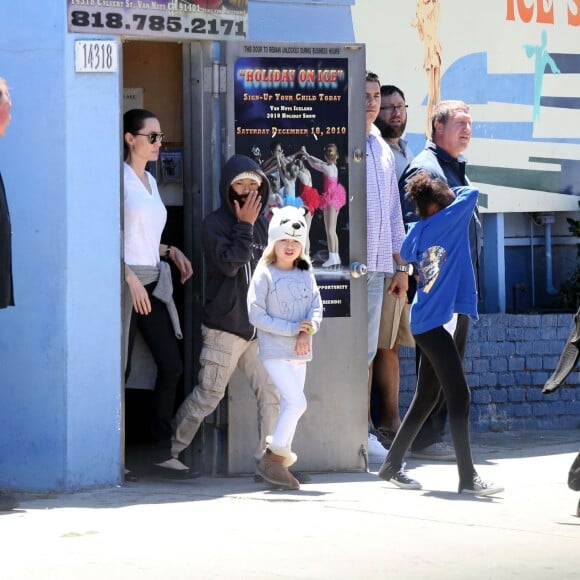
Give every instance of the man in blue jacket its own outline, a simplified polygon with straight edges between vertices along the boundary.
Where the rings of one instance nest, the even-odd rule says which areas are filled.
[[[200,361],[199,383],[181,405],[173,421],[172,453],[174,458],[192,442],[204,418],[214,411],[224,396],[227,386],[237,366],[246,374],[257,400],[260,441],[254,458],[259,461],[265,448],[265,437],[273,433],[279,414],[279,398],[277,390],[260,362],[255,329],[248,320],[247,295],[251,277],[268,241],[268,223],[263,215],[269,193],[269,183],[265,174],[253,160],[243,155],[234,155],[225,163],[220,180],[221,206],[206,216],[203,223],[202,240],[206,269],[206,297],[202,320],[202,346]]]
[[[10,218],[3,180],[0,174],[0,310],[14,305],[12,271],[11,244],[11,238],[12,232]],[[0,77],[0,137],[4,136],[6,130],[11,120],[10,110],[12,105],[6,80]],[[0,511],[6,511],[14,509],[18,506],[18,502],[12,494],[4,493],[0,492]]]
[[[406,170],[400,180],[400,187],[404,188],[410,179],[420,170],[446,180],[450,188],[469,185],[469,181],[466,175],[466,160],[463,155],[471,140],[472,120],[468,105],[461,101],[449,100],[442,101],[436,106],[431,119],[432,137],[426,143],[424,150],[415,157]],[[411,457],[423,459],[455,461],[454,449],[442,440],[447,420],[447,407],[442,395],[423,425],[411,447]],[[470,250],[477,284],[479,285],[479,255],[481,247],[482,231],[479,212],[476,206],[469,228]],[[464,357],[469,327],[469,317],[460,314],[454,336],[455,342],[462,358]],[[438,381],[434,371],[430,365],[425,365],[432,381]],[[420,349],[416,348],[419,357]]]

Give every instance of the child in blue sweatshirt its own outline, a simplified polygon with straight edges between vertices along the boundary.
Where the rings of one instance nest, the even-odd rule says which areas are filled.
[[[419,278],[410,316],[410,327],[417,344],[436,372],[448,407],[450,430],[456,454],[459,477],[458,491],[479,496],[487,496],[503,491],[503,487],[481,480],[475,469],[470,448],[469,427],[470,392],[464,376],[462,362],[453,338],[457,314],[465,314],[477,320],[477,295],[468,236],[469,225],[478,197],[478,190],[468,187],[449,188],[446,182],[421,171],[407,184],[407,198],[415,202],[420,219],[407,234],[400,252],[401,258],[416,265]],[[421,484],[408,476],[404,469],[404,456],[439,397],[440,386],[426,380],[420,364],[415,396],[392,444],[386,459],[379,471],[379,477],[405,489],[421,489]]]

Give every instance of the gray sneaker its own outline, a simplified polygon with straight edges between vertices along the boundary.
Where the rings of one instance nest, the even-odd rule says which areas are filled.
[[[410,452],[412,458],[439,461],[456,461],[456,456],[453,447],[443,441],[432,444],[420,450]]]
[[[476,475],[473,480],[464,486],[460,484],[458,489],[458,493],[464,493],[482,497],[496,494],[504,491],[504,487],[491,482],[483,481],[480,476]]]

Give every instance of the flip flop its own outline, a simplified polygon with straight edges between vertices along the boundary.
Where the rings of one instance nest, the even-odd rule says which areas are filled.
[[[201,476],[201,473],[192,471],[189,469],[182,470],[165,467],[153,464],[151,467],[151,475],[164,479],[175,480],[190,480],[198,478]]]

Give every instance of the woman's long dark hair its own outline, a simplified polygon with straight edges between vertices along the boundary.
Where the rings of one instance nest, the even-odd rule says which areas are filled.
[[[146,120],[150,118],[158,119],[156,115],[150,111],[143,109],[132,109],[123,114],[123,133],[124,155],[123,159],[127,160],[129,153],[129,148],[125,140],[124,136],[126,133],[130,133],[134,135],[140,132],[143,128]]]

